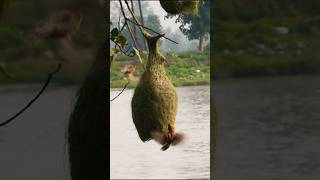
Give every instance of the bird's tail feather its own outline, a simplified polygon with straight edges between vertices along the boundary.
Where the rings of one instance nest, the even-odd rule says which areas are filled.
[[[157,131],[152,131],[151,134],[152,138],[157,142],[162,145],[163,145],[161,149],[161,150],[165,151],[166,150],[171,146],[169,145],[176,145],[183,141],[184,137],[184,134],[180,133],[174,133],[174,134],[170,136],[167,134]]]

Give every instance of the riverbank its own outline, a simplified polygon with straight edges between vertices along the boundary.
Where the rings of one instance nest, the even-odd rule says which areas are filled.
[[[320,74],[320,41],[318,37],[320,34],[320,17],[316,10],[319,7],[313,2],[287,1],[289,2],[279,1],[255,1],[249,0],[244,7],[243,3],[235,0],[229,1],[220,1],[212,8],[215,13],[213,17],[214,22],[212,39],[213,53],[213,70],[216,78],[232,77],[289,75]]]
[[[34,59],[30,60],[10,61],[4,62],[4,69],[9,73],[12,78],[8,78],[0,75],[0,84],[7,84],[42,83],[47,79],[48,75],[52,72],[57,68],[58,63],[52,60],[42,59]],[[62,63],[62,67],[59,72],[54,75],[51,81],[53,83],[64,85],[68,85],[81,84],[83,81],[91,65],[91,61],[81,61],[83,62],[69,63]]]
[[[268,76],[293,75],[305,75],[320,74],[320,61],[319,56],[314,53],[299,55],[290,52],[285,54],[263,55],[259,55],[251,53],[235,53],[231,54],[220,52],[218,52],[213,55],[213,70],[214,78],[230,78],[245,77]]]
[[[291,51],[283,54],[265,54],[261,55],[253,53],[225,52],[214,52],[211,59],[213,66],[210,70],[210,62],[208,53],[204,52],[196,52],[190,51],[178,53],[172,52],[168,52],[164,53],[169,62],[165,65],[167,73],[175,86],[185,86],[210,84],[210,71],[212,70],[214,75],[212,79],[236,78],[241,77],[279,76],[286,75],[307,75],[320,74],[320,61],[317,57],[317,51],[305,50],[300,56]],[[42,83],[45,81],[49,73],[55,69],[58,63],[52,60],[42,59],[26,59],[26,60],[4,61],[5,69],[14,79],[8,79],[0,75],[0,84]],[[64,85],[72,85],[81,84],[86,76],[93,60],[83,60],[78,62],[71,62],[63,63],[63,68],[52,78],[52,83]],[[127,82],[125,75],[120,72],[126,65],[131,64],[136,65],[135,77],[140,77],[143,71],[140,63],[137,59],[119,56],[114,62],[110,70],[110,88],[123,88]],[[135,85],[129,84],[129,89]]]
[[[188,51],[176,53],[178,52],[169,51],[163,53],[167,59],[167,63],[165,64],[166,72],[171,79],[173,84],[176,86],[198,85],[209,84],[210,82],[210,63],[209,52]],[[123,87],[127,82],[126,77],[120,72],[124,67],[129,64],[135,65],[136,68],[133,74],[136,77],[140,77],[144,71],[140,62],[135,58],[131,58],[123,56],[117,57],[112,65],[110,75],[110,86],[113,88]],[[147,59],[146,55],[141,57],[144,59]],[[134,85],[129,84],[129,87],[133,87]]]
[[[165,64],[167,73],[175,86],[197,85],[210,84],[210,61],[207,53],[203,52],[198,52],[188,51],[179,53],[171,52],[164,53],[169,63]],[[5,70],[13,77],[13,79],[9,79],[0,75],[0,84],[34,83],[43,83],[47,78],[48,74],[52,72],[56,68],[58,63],[52,60],[44,59],[27,59],[21,60],[7,61],[3,62]],[[81,84],[86,76],[93,60],[84,60],[77,62],[65,62],[59,72],[52,78],[52,83],[55,83],[64,85]],[[127,82],[127,81],[124,75],[121,71],[127,64],[133,64],[137,66],[133,76],[140,77],[143,72],[143,69],[140,63],[137,59],[120,56],[113,63],[110,70],[110,86],[113,88],[122,88]],[[131,84],[129,87],[133,87]]]

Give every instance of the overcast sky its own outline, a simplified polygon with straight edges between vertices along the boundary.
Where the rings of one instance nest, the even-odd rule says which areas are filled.
[[[161,7],[160,2],[161,1],[150,1],[148,2],[154,12],[154,14],[158,15],[160,20],[160,22],[163,28],[165,29],[169,27],[174,31],[175,30],[179,28],[180,24],[175,23],[175,18],[168,19],[164,19],[164,16],[167,14],[163,8]]]

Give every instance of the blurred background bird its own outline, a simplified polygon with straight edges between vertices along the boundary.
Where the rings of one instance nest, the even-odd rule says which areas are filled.
[[[57,47],[57,54],[62,60],[67,61],[73,60],[81,57],[78,52],[79,52],[76,46],[73,42],[73,36],[79,31],[82,19],[82,15],[79,10],[69,9],[62,9],[48,14],[46,18],[36,23],[36,24],[32,31],[32,37],[36,40],[44,40],[53,41]]]

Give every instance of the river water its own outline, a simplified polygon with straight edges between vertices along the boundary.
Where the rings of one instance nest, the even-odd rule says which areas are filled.
[[[218,138],[216,160],[215,179],[220,180],[319,180],[320,174],[320,76],[296,76],[294,77],[247,78],[214,81],[214,88],[210,90],[214,97],[219,117]],[[159,145],[152,141],[144,143],[140,141],[134,127],[130,113],[130,100],[133,90],[127,90],[117,99],[111,103],[111,177],[116,178],[208,178],[209,172],[209,86],[178,87],[179,107],[177,118],[177,131],[184,132],[187,136],[186,142],[178,146],[170,147],[167,151],[162,152]],[[36,103],[14,122],[6,127],[0,129],[0,179],[7,180],[33,179],[68,180],[68,171],[67,154],[65,150],[65,130],[77,87],[62,87],[50,85],[47,90]],[[0,86],[0,121],[9,117],[33,97],[41,85]],[[114,97],[118,91],[113,89],[110,97]]]
[[[215,81],[213,90],[219,118],[216,171],[216,180],[319,180],[320,176],[320,76],[296,76],[290,77],[250,78],[230,80],[219,80]]]
[[[69,180],[68,173],[67,154],[65,146],[65,131],[77,88],[75,87],[57,87],[50,85],[44,93],[32,106],[13,122],[4,127],[0,127],[0,180],[19,180],[23,179],[42,180]],[[1,122],[10,117],[20,109],[35,96],[42,84],[36,85],[0,86],[0,116]]]
[[[177,130],[186,134],[186,139],[184,143],[178,146],[171,147],[163,153],[160,149],[161,146],[152,141],[143,144],[138,137],[131,118],[130,102],[133,90],[126,90],[121,96],[111,103],[111,155],[111,178],[200,178],[208,178],[210,165],[209,154],[210,131],[209,124],[209,86],[195,86],[193,87],[181,87],[177,88],[179,99],[179,107],[176,126]],[[69,87],[49,86],[45,92],[36,103],[15,121],[4,128],[0,128],[0,179],[11,180],[31,179],[38,180],[46,179],[55,180],[68,180],[68,169],[67,154],[65,146],[65,131],[70,113],[74,102],[74,97],[78,87]],[[37,92],[41,85],[20,85],[18,86],[10,86],[0,87],[0,109],[1,121],[8,118],[26,104]],[[111,96],[113,97],[119,92],[116,90],[111,90]]]
[[[210,94],[210,86],[193,86],[191,87],[178,87],[177,92],[179,100],[176,122],[176,131],[186,133],[186,139],[183,144],[171,147],[166,151],[160,151],[161,146],[153,141],[143,143],[139,138],[131,118],[131,99],[133,94],[132,90],[127,91],[123,94],[111,104],[111,167],[111,178],[118,178],[122,179],[127,178],[138,179],[143,178],[147,179],[151,178],[162,179],[182,179],[205,178],[209,179],[210,175]],[[119,91],[112,91],[111,95],[115,96]]]

